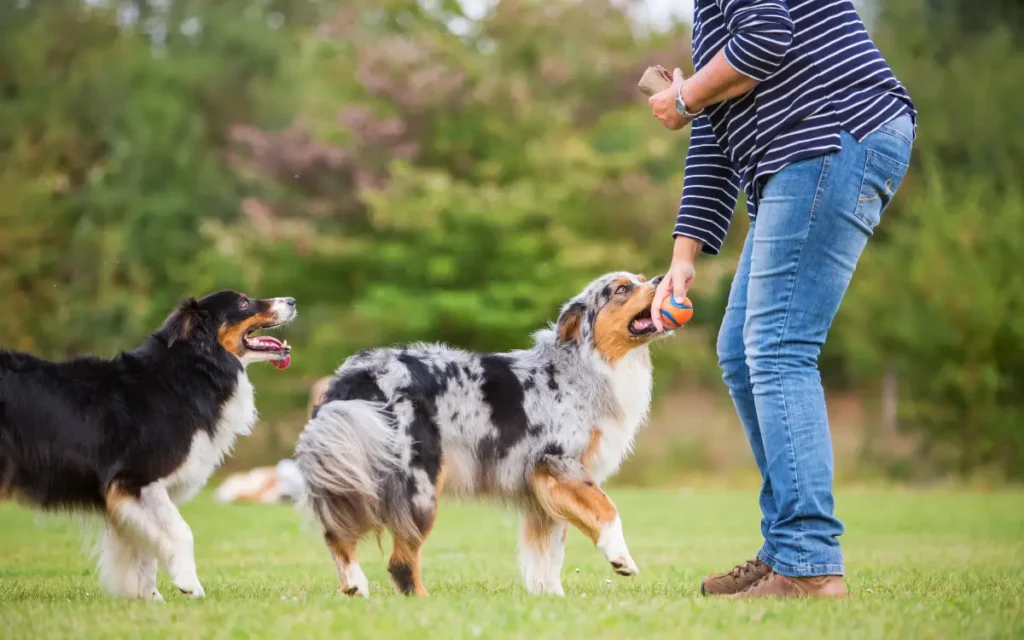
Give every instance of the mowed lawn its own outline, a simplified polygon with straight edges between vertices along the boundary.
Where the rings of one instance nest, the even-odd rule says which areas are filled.
[[[0,505],[0,638],[386,638],[627,638],[776,637],[880,638],[1024,637],[1024,493],[990,494],[894,491],[840,493],[839,514],[846,522],[845,548],[852,599],[841,602],[731,602],[697,596],[699,579],[750,555],[759,542],[755,492],[611,490],[624,517],[626,536],[642,574],[633,580],[615,576],[597,551],[575,530],[570,536],[564,579],[566,599],[529,597],[519,584],[515,560],[516,518],[499,508],[446,502],[425,550],[424,580],[433,595],[420,601],[394,595],[385,570],[385,557],[370,540],[359,550],[374,596],[366,601],[338,596],[333,566],[314,529],[290,505],[218,505],[206,494],[183,510],[195,533],[199,572],[208,596],[199,602],[185,599],[161,576],[164,604],[112,601],[100,593],[91,562],[84,557],[80,523],[66,518],[40,516],[10,504]]]

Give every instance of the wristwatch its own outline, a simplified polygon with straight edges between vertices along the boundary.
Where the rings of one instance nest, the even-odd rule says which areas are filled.
[[[677,112],[682,116],[690,119],[694,119],[698,117],[702,110],[695,113],[689,111],[681,95],[682,84],[681,82],[677,90],[675,105]]]

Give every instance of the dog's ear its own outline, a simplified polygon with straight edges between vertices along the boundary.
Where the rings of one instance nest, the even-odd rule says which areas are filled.
[[[574,302],[564,308],[559,317],[557,324],[556,332],[560,343],[568,343],[579,339],[584,316],[585,306],[579,302]]]
[[[182,301],[178,308],[169,316],[160,332],[168,347],[178,342],[186,342],[201,338],[204,332],[202,329],[207,315],[195,298],[189,297]]]

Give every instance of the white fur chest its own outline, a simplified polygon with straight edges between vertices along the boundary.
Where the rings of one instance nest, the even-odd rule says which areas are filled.
[[[188,501],[196,495],[232,448],[238,435],[249,435],[257,419],[253,387],[246,374],[243,370],[239,375],[234,393],[223,405],[219,420],[213,432],[212,436],[204,431],[197,431],[193,438],[188,455],[182,464],[173,473],[162,480],[172,499],[177,503]]]
[[[602,421],[598,426],[601,431],[601,438],[590,462],[590,471],[598,482],[602,483],[617,471],[623,460],[632,450],[636,434],[648,417],[652,395],[652,369],[648,349],[636,349],[607,370],[611,383],[612,391],[620,410],[617,414]]]

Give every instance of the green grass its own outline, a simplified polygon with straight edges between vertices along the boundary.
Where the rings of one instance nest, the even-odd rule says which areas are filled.
[[[540,638],[828,637],[877,638],[1024,637],[1024,495],[1018,493],[884,492],[840,494],[839,513],[848,527],[843,539],[852,598],[842,602],[732,602],[698,597],[695,588],[708,571],[726,568],[750,555],[760,543],[754,492],[695,491],[691,492],[613,490],[641,576],[631,579],[614,576],[601,555],[578,532],[571,533],[564,575],[566,599],[531,598],[522,591],[515,568],[515,515],[496,508],[446,503],[425,550],[424,580],[433,596],[419,601],[393,595],[380,552],[371,540],[360,547],[361,563],[370,580],[373,598],[363,601],[337,596],[333,565],[313,529],[289,506],[217,505],[206,494],[183,510],[196,536],[198,569],[208,596],[200,601],[186,600],[161,576],[165,604],[117,601],[100,594],[91,564],[84,556],[80,527],[69,519],[40,516],[10,504],[0,506],[0,638],[344,638],[349,637]]]

